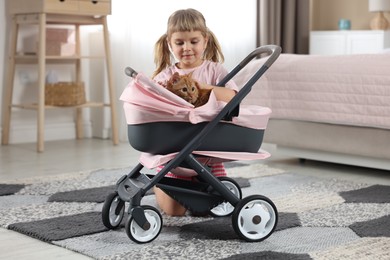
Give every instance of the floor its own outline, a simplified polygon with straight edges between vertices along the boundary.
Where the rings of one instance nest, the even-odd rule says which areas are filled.
[[[36,147],[35,143],[0,146],[0,183],[10,183],[22,178],[26,178],[87,171],[105,168],[115,168],[128,167],[138,160],[139,153],[133,150],[128,143],[122,143],[113,147],[111,140],[89,139],[79,140],[53,141],[45,143],[45,153],[36,153]],[[369,183],[390,185],[390,172],[381,170],[312,161],[301,162],[296,158],[287,157],[281,153],[272,145],[264,144],[262,148],[268,151],[273,155],[263,162],[269,166],[309,175],[318,175],[331,178],[335,177],[352,181]],[[59,247],[35,240],[15,232],[0,228],[0,259],[38,259],[42,260],[49,259],[70,259],[74,260],[90,258]]]

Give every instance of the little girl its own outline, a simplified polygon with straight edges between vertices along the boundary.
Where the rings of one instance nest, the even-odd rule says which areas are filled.
[[[224,59],[220,46],[214,34],[207,28],[205,19],[199,11],[192,9],[186,9],[174,12],[169,18],[167,32],[155,43],[155,62],[157,68],[153,76],[154,80],[158,82],[167,82],[176,71],[180,74],[185,74],[192,73],[192,77],[199,82],[201,88],[208,89],[212,89],[218,101],[229,102],[235,95],[238,88],[233,81],[229,81],[225,87],[214,86],[225,77],[228,73],[226,69],[220,64]],[[185,214],[186,209],[173,199],[166,194],[159,188],[155,188],[156,199],[159,206],[167,215],[180,216]],[[210,165],[212,173],[217,177],[226,176],[226,172],[222,163],[215,163]],[[165,176],[174,178],[191,179],[190,177],[186,177],[174,174],[170,172]],[[171,54],[173,55],[177,63],[171,64]]]

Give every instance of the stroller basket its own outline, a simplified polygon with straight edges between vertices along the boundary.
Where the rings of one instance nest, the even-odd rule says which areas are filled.
[[[128,125],[128,136],[129,142],[133,148],[139,151],[154,154],[167,154],[179,151],[187,144],[206,126],[206,122],[195,124],[184,122],[154,122],[144,124],[132,125]],[[202,143],[198,146],[197,150],[206,151],[246,152],[255,153],[259,151],[263,139],[264,129],[255,129],[234,125],[229,123],[219,122],[211,131]],[[238,138],[231,138],[233,136]]]
[[[107,196],[102,209],[102,221],[107,228],[114,229],[121,226],[122,219],[126,219],[125,229],[129,238],[138,243],[147,243],[157,238],[162,228],[162,216],[158,209],[147,205],[141,205],[141,200],[153,186],[158,187],[189,210],[198,213],[207,213],[216,217],[232,215],[232,225],[239,237],[250,242],[262,241],[271,235],[276,228],[278,217],[277,209],[271,200],[261,195],[252,195],[242,198],[241,188],[233,179],[226,177],[216,178],[211,172],[204,160],[247,160],[268,158],[269,154],[260,150],[265,130],[271,112],[269,108],[238,107],[240,103],[250,91],[255,82],[262,76],[278,57],[281,52],[280,46],[269,45],[258,48],[250,54],[225,77],[218,85],[222,87],[253,59],[264,53],[270,55],[261,67],[229,102],[218,107],[221,102],[212,104],[212,91],[208,104],[194,109],[181,101],[172,93],[130,68],[126,68],[126,74],[134,78],[133,82],[124,91],[120,99],[124,101],[124,106],[128,130],[128,138],[132,147],[142,152],[139,164],[127,175],[121,177],[117,182],[116,191]],[[197,182],[168,178],[164,175],[178,167],[189,169],[196,173]],[[149,175],[142,172],[144,167],[152,168],[164,165],[156,175]],[[128,217],[124,218],[126,205],[128,205]],[[156,164],[151,162],[154,157],[158,159]],[[211,116],[207,113],[215,110]]]

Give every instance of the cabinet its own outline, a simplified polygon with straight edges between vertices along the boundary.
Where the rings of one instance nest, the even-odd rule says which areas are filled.
[[[7,145],[9,141],[12,108],[32,109],[37,111],[37,152],[44,152],[44,131],[45,109],[69,109],[65,108],[45,105],[45,87],[46,65],[49,63],[71,64],[75,66],[75,82],[81,82],[81,60],[86,59],[104,59],[106,63],[109,98],[109,103],[97,102],[93,102],[89,101],[81,105],[71,107],[76,110],[76,138],[83,138],[82,119],[82,109],[88,107],[106,107],[110,108],[112,137],[113,144],[118,144],[119,140],[117,130],[117,117],[115,109],[115,99],[114,84],[110,51],[109,35],[107,25],[107,17],[111,12],[111,0],[106,0],[7,0],[8,11],[12,18],[12,26],[10,36],[10,43],[7,75],[8,75],[4,92],[2,144]],[[38,83],[37,103],[31,104],[14,104],[12,95],[14,86],[15,68],[16,64],[25,64],[23,63],[34,64],[38,67]],[[71,56],[46,56],[46,26],[53,25],[71,25],[75,27],[75,54]],[[86,26],[89,25],[101,25],[103,29],[104,55],[100,56],[83,56],[80,52],[80,26]],[[34,24],[38,26],[39,35],[38,46],[38,51],[36,55],[29,55],[17,54],[17,47],[18,35],[20,27],[26,24]]]
[[[370,30],[371,31],[359,30],[341,30],[339,31],[312,31],[310,34],[310,47],[309,54],[328,55],[359,54],[379,53],[386,48],[390,48],[390,31]]]

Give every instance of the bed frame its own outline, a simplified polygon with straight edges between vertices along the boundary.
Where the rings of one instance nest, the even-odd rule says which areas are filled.
[[[383,129],[320,123],[292,120],[274,119],[270,119],[267,129],[264,136],[264,142],[276,145],[278,150],[294,157],[300,158],[359,166],[386,170],[390,170],[390,131]]]

